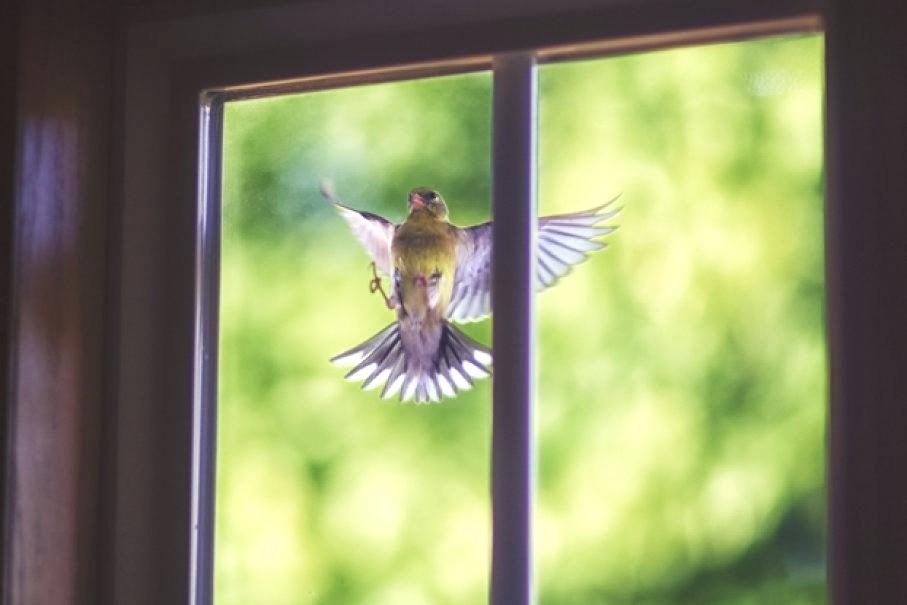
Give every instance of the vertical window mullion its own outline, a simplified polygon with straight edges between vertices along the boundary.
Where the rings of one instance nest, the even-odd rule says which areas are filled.
[[[195,365],[194,371],[191,499],[192,529],[190,539],[190,583],[189,605],[209,605],[213,604],[215,484],[218,382],[217,377],[219,331],[222,154],[223,150],[223,100],[205,97],[201,102],[199,123],[198,192],[199,205],[196,218]]]
[[[531,533],[534,486],[533,400],[534,396],[534,300],[537,145],[537,75],[534,55],[530,53],[512,53],[494,59],[493,124],[493,285],[492,300],[494,312],[493,333],[494,357],[492,455],[492,559],[490,601],[494,605],[524,605],[533,602]]]

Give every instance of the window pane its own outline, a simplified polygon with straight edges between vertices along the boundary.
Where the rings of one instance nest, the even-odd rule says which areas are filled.
[[[399,221],[405,217],[408,191],[423,184],[440,190],[449,202],[452,220],[463,225],[489,219],[490,76],[483,73],[229,103],[225,115],[225,140],[215,570],[216,604],[480,603],[486,600],[489,547],[490,382],[478,380],[474,389],[440,405],[398,404],[342,379],[347,370],[330,365],[329,358],[365,340],[395,319],[377,294],[369,294],[370,260],[342,218],[318,193],[321,178],[332,178],[338,195],[351,206]],[[489,344],[490,326],[485,322],[462,327],[476,339]]]
[[[592,207],[620,194],[619,230],[606,238],[611,244],[539,297],[539,492],[536,522],[536,559],[542,604],[617,603],[824,603],[824,444],[826,412],[826,353],[824,331],[821,38],[813,36],[725,44],[541,67],[541,215]]]

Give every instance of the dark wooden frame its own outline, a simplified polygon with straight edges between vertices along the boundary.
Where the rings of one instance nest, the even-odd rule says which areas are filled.
[[[907,65],[907,9],[898,2],[877,2],[869,6],[856,2],[835,1],[826,10],[826,131],[826,234],[827,308],[830,361],[829,494],[829,581],[835,604],[907,603],[907,484],[903,474],[907,464],[907,225]]]
[[[198,173],[200,90],[231,90],[255,82],[292,80],[303,76],[463,58],[468,62],[488,61],[493,54],[535,47],[569,48],[573,56],[687,44],[814,26],[822,14],[826,22],[828,114],[827,283],[831,384],[829,449],[830,585],[834,603],[907,603],[907,486],[898,472],[907,466],[907,278],[907,174],[900,168],[907,157],[907,47],[907,16],[896,0],[868,3],[831,0],[826,8],[811,0],[647,1],[607,4],[578,0],[558,10],[542,0],[510,6],[504,0],[486,3],[483,14],[454,4],[424,12],[415,0],[396,0],[391,11],[350,13],[318,3],[257,8],[222,14],[201,8],[175,16],[165,8],[148,17],[103,1],[42,0],[18,5],[18,51],[3,58],[13,63],[14,102],[1,105],[0,158],[0,192],[13,191],[15,213],[0,225],[0,242],[12,247],[9,275],[0,270],[8,295],[0,308],[10,332],[4,382],[6,433],[4,492],[4,602],[179,603],[190,601],[191,469],[195,401],[199,398],[198,326],[199,268],[212,249],[199,240]],[[58,132],[28,130],[35,118],[61,119],[81,138],[76,146]],[[435,41],[429,50],[412,45],[406,33],[417,31]],[[56,349],[30,347],[36,324]],[[119,48],[121,64],[108,58]]]

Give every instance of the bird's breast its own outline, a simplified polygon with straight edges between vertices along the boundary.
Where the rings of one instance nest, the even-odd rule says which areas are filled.
[[[446,316],[446,310],[452,291],[456,260],[456,240],[452,237],[448,224],[436,221],[407,221],[397,230],[392,243],[395,273],[395,286],[402,305],[401,313],[418,320],[438,320]]]

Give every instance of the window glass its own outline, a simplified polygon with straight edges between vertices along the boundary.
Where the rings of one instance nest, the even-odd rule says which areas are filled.
[[[822,39],[809,36],[715,45],[545,66],[540,69],[540,215],[594,207],[620,194],[619,230],[605,238],[610,244],[538,298],[540,353],[538,423],[539,469],[535,556],[541,604],[595,603],[824,603],[826,362],[823,300]]]
[[[541,67],[540,198],[542,215],[590,209],[620,194],[619,231],[604,238],[611,244],[539,296],[539,483],[535,554],[541,603],[824,603],[824,442],[826,375],[823,307],[821,83],[821,38],[812,36],[717,45]],[[443,405],[398,405],[361,390],[327,359],[372,335],[394,319],[377,294],[369,294],[369,259],[345,223],[317,191],[325,178],[345,204],[399,221],[406,215],[406,192],[422,184],[442,191],[455,224],[471,224],[488,219],[490,77],[475,74],[229,103],[225,112],[224,188],[215,596],[216,603],[485,603],[489,547],[490,386],[487,380]],[[489,345],[488,321],[462,326],[469,335]]]
[[[490,541],[488,489],[490,449],[490,380],[477,381],[475,388],[439,405],[403,405],[343,380],[346,370],[329,364],[331,357],[362,342],[395,319],[378,295],[369,293],[369,258],[342,218],[318,192],[322,179],[332,179],[336,194],[348,205],[399,221],[405,218],[408,192],[420,184],[440,190],[448,202],[452,221],[464,225],[489,219],[490,75],[481,73],[227,103],[225,111],[215,561],[215,603],[222,604],[480,603],[486,601]],[[462,326],[474,339],[490,345],[488,321]]]

